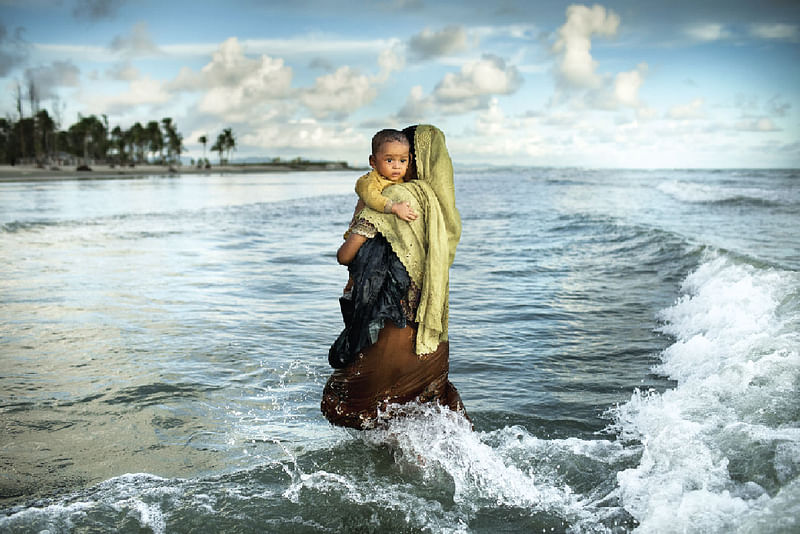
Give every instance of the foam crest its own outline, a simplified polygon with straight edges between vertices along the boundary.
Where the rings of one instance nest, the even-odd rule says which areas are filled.
[[[414,462],[421,466],[425,475],[430,477],[445,473],[452,478],[455,487],[454,500],[475,507],[490,505],[500,505],[524,507],[535,507],[543,511],[559,513],[575,505],[576,499],[569,487],[554,480],[540,479],[532,469],[524,471],[504,459],[496,450],[481,440],[481,434],[472,432],[470,423],[460,415],[439,406],[404,405],[393,410],[403,412],[403,416],[391,419],[387,429],[368,432],[365,437],[368,442],[379,443],[389,443],[395,447],[397,460],[401,462]]]
[[[366,507],[404,516],[402,524],[425,531],[442,532],[470,532],[471,522],[483,514],[491,514],[499,508],[519,510],[520,516],[555,531],[586,532],[605,532],[631,519],[608,495],[609,487],[597,494],[585,495],[572,490],[571,481],[586,484],[587,472],[608,479],[631,454],[619,443],[606,440],[587,441],[578,439],[548,440],[535,437],[522,427],[512,426],[489,432],[475,432],[462,416],[439,406],[411,404],[389,408],[386,425],[379,429],[355,433],[356,441],[374,451],[390,448],[396,475],[384,473],[367,457],[360,469],[303,471],[296,463],[284,468],[292,480],[282,497],[299,504],[320,494],[360,508]],[[443,506],[443,493],[452,495],[453,506]]]
[[[465,509],[465,521],[476,513],[501,507],[524,509],[526,514],[549,517],[549,524],[558,525],[555,530],[567,528],[574,532],[606,531],[606,527],[625,522],[630,517],[608,500],[608,494],[602,490],[587,495],[574,491],[570,484],[585,484],[588,472],[592,478],[616,471],[629,454],[620,444],[606,440],[587,441],[574,438],[562,440],[549,440],[537,438],[520,426],[506,427],[489,432],[473,432],[468,421],[458,414],[435,405],[406,405],[395,409],[403,412],[403,416],[390,419],[387,429],[368,431],[363,438],[368,444],[381,445],[389,444],[394,450],[395,461],[421,470],[423,477],[428,480],[443,479],[451,480],[454,487],[453,500]]]
[[[83,529],[92,524],[94,515],[112,519],[116,529],[130,528],[134,526],[159,534],[166,532],[166,522],[162,507],[165,499],[179,492],[167,479],[147,474],[127,474],[122,476],[113,478],[96,486],[90,494],[81,496],[74,502],[66,502],[37,507],[24,508],[5,517],[0,518],[0,531],[21,532],[69,532]],[[106,523],[101,527],[99,523],[95,527],[105,529],[112,528],[111,524]]]
[[[689,182],[680,180],[661,182],[657,187],[658,190],[682,202],[691,203],[713,203],[734,201],[778,203],[782,200],[774,191],[750,187],[736,187],[713,184]]]
[[[642,532],[733,532],[752,517],[763,517],[771,509],[776,520],[788,512],[775,496],[787,492],[797,495],[795,482],[800,472],[795,454],[800,443],[798,385],[800,381],[800,338],[796,330],[800,313],[797,300],[800,284],[797,273],[756,268],[719,255],[708,259],[683,282],[683,297],[661,314],[665,323],[661,330],[676,339],[664,352],[657,371],[677,381],[676,387],[663,393],[637,391],[628,403],[614,410],[617,431],[625,439],[641,442],[642,455],[638,466],[618,473],[619,495],[626,509],[640,522]]]

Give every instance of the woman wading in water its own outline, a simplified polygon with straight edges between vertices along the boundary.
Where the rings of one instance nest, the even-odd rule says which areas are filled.
[[[389,405],[415,401],[423,403],[435,402],[467,416],[458,392],[448,379],[449,363],[448,323],[449,271],[461,233],[460,217],[455,205],[453,170],[442,131],[432,125],[421,125],[404,129],[410,145],[410,164],[403,182],[386,188],[382,194],[396,203],[407,202],[418,218],[409,221],[365,207],[353,217],[346,240],[337,253],[338,262],[348,266],[353,288],[341,299],[345,328],[329,350],[329,362],[335,370],[324,387],[321,408],[324,415],[332,424],[359,429],[372,428]]]

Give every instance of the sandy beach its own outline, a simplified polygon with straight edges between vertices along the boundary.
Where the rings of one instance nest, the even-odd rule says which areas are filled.
[[[178,175],[238,173],[292,172],[338,170],[357,170],[342,163],[332,162],[305,162],[297,163],[276,163],[213,165],[208,169],[191,166],[138,165],[134,167],[102,165],[91,165],[91,171],[78,171],[75,166],[41,168],[34,165],[0,165],[0,182],[37,181],[72,180],[121,179],[159,175]]]

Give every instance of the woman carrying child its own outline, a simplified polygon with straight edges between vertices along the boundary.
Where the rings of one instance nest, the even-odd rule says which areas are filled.
[[[353,286],[341,301],[346,326],[329,351],[329,362],[335,369],[324,388],[321,409],[326,418],[333,424],[360,429],[373,427],[390,406],[414,402],[435,402],[466,415],[460,396],[449,380],[448,306],[449,294],[449,271],[461,233],[461,222],[455,203],[452,163],[446,148],[444,134],[433,125],[421,125],[404,129],[405,138],[394,136],[392,141],[374,145],[370,162],[375,170],[391,183],[382,184],[373,176],[372,199],[369,203],[376,208],[357,209],[344,243],[336,254],[339,262],[348,266]],[[397,169],[402,167],[404,143],[408,145],[407,170],[401,175]],[[359,194],[363,201],[368,194],[360,190]],[[381,159],[391,150],[389,161]]]

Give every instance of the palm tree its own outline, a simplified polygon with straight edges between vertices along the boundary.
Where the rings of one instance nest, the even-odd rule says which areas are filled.
[[[14,165],[18,157],[19,140],[15,134],[15,123],[12,119],[0,118],[0,157],[3,161]]]
[[[111,146],[117,153],[117,159],[116,163],[120,165],[124,165],[126,157],[125,150],[126,141],[125,137],[125,133],[118,124],[111,132],[111,138],[110,142]]]
[[[215,142],[211,148],[211,150],[219,153],[220,166],[222,165],[224,160],[223,159],[223,154],[226,149],[225,138],[223,133],[220,133],[217,138]]]
[[[163,160],[164,139],[158,122],[156,121],[149,121],[145,129],[145,133],[148,144],[149,151],[153,154],[154,159],[157,153],[162,157],[159,159]]]
[[[83,154],[83,165],[88,167],[90,155],[95,159],[105,158],[106,129],[104,124],[94,115],[83,117],[79,115],[79,122],[74,124],[69,128],[72,150],[73,154],[78,155]]]
[[[206,158],[206,145],[208,141],[207,136],[203,135],[198,138],[198,142],[200,142],[203,146],[203,160],[207,159]],[[198,167],[200,167],[202,163],[198,162]]]
[[[109,132],[110,134],[108,118],[106,114],[102,114],[102,123],[103,127],[102,134],[100,141],[96,149],[98,152],[98,154],[102,159],[107,160],[108,156],[108,152],[110,144]]]
[[[46,109],[41,109],[35,115],[36,130],[41,139],[38,144],[43,150],[43,161],[39,161],[40,164],[44,164],[44,161],[49,161],[54,151],[56,126],[55,122],[49,115]]]
[[[25,140],[24,135],[22,135],[24,117],[23,113],[22,96],[22,89],[18,79],[15,86],[16,90],[16,105],[19,118],[18,122],[15,124],[15,128],[18,125],[20,131],[19,134],[15,136],[18,141],[20,158],[25,158]]]
[[[144,128],[140,122],[136,122],[128,131],[128,136],[131,147],[131,152],[134,156],[135,162],[140,163],[143,161],[145,152],[146,151],[147,141]]]
[[[221,135],[223,139],[223,146],[227,153],[227,159],[229,163],[230,161],[231,151],[236,149],[236,140],[231,128],[225,128]]]
[[[182,143],[183,139],[181,134],[177,130],[176,126],[169,117],[162,118],[162,122],[166,139],[166,143],[168,154],[168,162],[171,163],[180,161],[180,155],[183,149]]]

